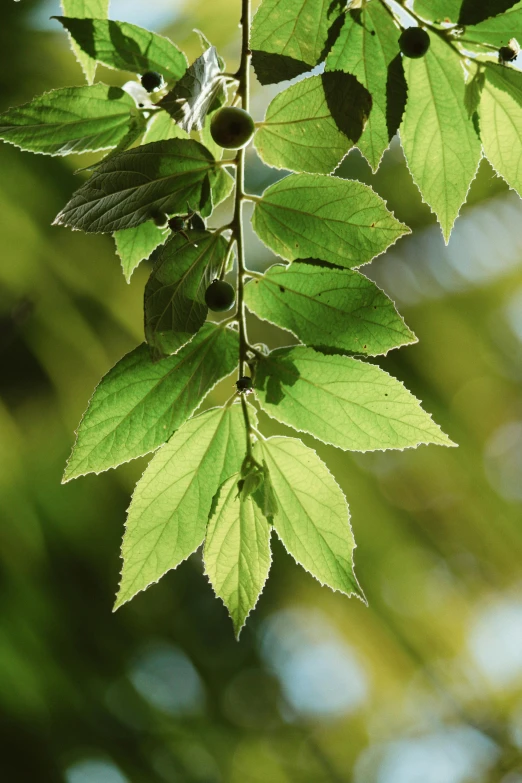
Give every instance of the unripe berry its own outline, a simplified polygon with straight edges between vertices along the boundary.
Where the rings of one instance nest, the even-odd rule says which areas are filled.
[[[150,213],[150,217],[158,228],[166,228],[168,224],[168,216],[164,213],[159,210],[152,210]]]
[[[240,377],[236,383],[236,387],[238,392],[248,392],[252,390],[252,380],[249,376]]]
[[[235,301],[235,291],[232,285],[225,281],[219,280],[214,280],[208,287],[205,293],[205,301],[210,310],[217,312],[223,312],[231,309]]]
[[[255,128],[253,119],[247,112],[238,107],[224,107],[215,113],[212,117],[210,128],[212,138],[216,144],[226,149],[238,149],[246,146],[253,136]]]
[[[163,77],[160,73],[152,71],[148,71],[141,76],[141,83],[145,90],[150,93],[159,88],[163,85]]]
[[[430,44],[430,38],[428,32],[419,27],[409,27],[404,30],[399,38],[399,46],[403,54],[408,57],[415,59],[423,57],[428,51]]]
[[[499,60],[501,63],[510,62],[516,60],[519,53],[520,52],[510,46],[504,46],[499,49]]]
[[[168,220],[168,225],[171,230],[176,233],[184,230],[186,226],[186,222],[184,218],[180,216],[174,216]]]

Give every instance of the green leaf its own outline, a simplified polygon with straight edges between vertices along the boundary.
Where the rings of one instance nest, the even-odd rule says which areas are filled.
[[[514,8],[498,16],[493,16],[475,25],[471,25],[467,27],[463,36],[464,40],[480,43],[485,43],[498,48],[508,45],[510,38],[516,38],[520,44],[522,41],[522,4],[520,1]]]
[[[215,100],[223,89],[223,80],[216,48],[211,46],[190,66],[185,74],[168,94],[158,104],[161,108],[165,109],[182,129],[189,132],[193,129],[201,130],[207,113]]]
[[[314,451],[303,444],[300,440],[284,437],[273,437],[256,443],[255,454],[260,453],[266,461],[278,503],[278,511],[273,518],[273,523],[279,537],[290,555],[322,584],[344,593],[349,596],[354,594],[364,598],[353,571],[353,552],[355,545],[349,519],[349,510],[344,494],[326,466]]]
[[[327,51],[331,29],[336,27],[342,16],[343,3],[337,0],[280,0],[263,0],[254,17],[251,28],[250,45],[252,52],[252,61],[257,77],[261,84],[268,84],[292,78],[310,69],[321,62]]]
[[[355,267],[368,262],[383,251],[409,230],[405,225],[396,220],[386,208],[385,203],[371,188],[358,182],[316,174],[293,174],[270,186],[256,203],[252,219],[252,226],[262,241],[276,253],[286,260],[314,257],[346,268]]]
[[[438,218],[446,243],[449,238],[453,225],[466,198],[471,183],[476,173],[481,156],[481,144],[466,107],[466,88],[460,56],[436,35],[432,33],[430,48],[424,57],[418,59],[404,58],[405,69],[408,86],[408,100],[401,128],[401,140],[410,172],[424,199]]]
[[[427,20],[439,22],[448,21],[456,23],[459,21],[459,13],[464,0],[415,0],[413,5],[415,12]]]
[[[167,81],[181,79],[187,68],[187,61],[185,56],[169,39],[132,24],[100,18],[80,18],[54,17],[65,27],[81,51],[91,59],[111,68],[124,70],[142,74],[150,70],[160,72]]]
[[[128,134],[135,109],[135,103],[129,95],[119,88],[100,84],[89,86],[56,89],[35,98],[31,102],[12,108],[0,115],[0,138],[27,151],[52,155],[64,155],[103,150],[113,148]]]
[[[153,363],[147,344],[141,345],[121,359],[106,375],[95,390],[78,429],[76,442],[65,472],[64,481],[92,472],[101,472],[154,450],[167,441],[175,430],[185,422],[217,383],[232,372],[237,362],[238,336],[233,330],[207,323],[193,340],[176,354]]]
[[[221,486],[216,508],[209,521],[204,549],[205,570],[218,597],[222,599],[230,614],[236,635],[238,637],[248,615],[255,606],[266,581],[271,563],[270,544],[270,526],[251,496],[244,498],[238,495],[238,472]]]
[[[474,0],[415,0],[413,9],[425,19],[440,22],[448,21],[462,25],[474,25],[491,16],[500,14],[515,5],[517,0]]]
[[[245,301],[249,309],[261,318],[290,331],[303,342],[313,346],[324,346],[361,354],[376,355],[385,353],[392,348],[416,341],[414,334],[408,329],[392,302],[376,284],[360,273],[348,270],[322,268],[303,263],[293,263],[288,268],[278,265],[273,266],[260,278],[252,279],[245,288]]]
[[[88,18],[92,17],[106,19],[108,15],[109,5],[109,0],[61,0],[61,6],[66,17]],[[89,84],[93,84],[97,62],[81,50],[69,35],[71,47],[84,73]]]
[[[175,138],[184,139],[190,139],[189,135],[178,125],[174,121],[166,111],[159,111],[152,116],[145,134],[144,143],[149,143],[157,141],[163,141]]]
[[[120,258],[123,271],[126,281],[129,282],[133,272],[142,261],[148,259],[154,250],[159,246],[165,242],[169,235],[169,232],[159,228],[150,220],[136,227],[115,232],[114,235],[117,253]]]
[[[175,568],[202,544],[204,538],[213,498],[223,482],[238,471],[245,452],[245,427],[240,403],[223,408],[214,408],[193,418],[183,425],[152,459],[135,489],[129,511],[122,548],[124,564],[115,609],[158,580],[169,570]]]
[[[363,133],[357,144],[362,154],[366,157],[374,171],[378,168],[383,154],[399,127],[406,101],[406,87],[403,67],[398,43],[399,31],[390,14],[379,0],[370,0],[361,8],[347,12],[342,30],[326,61],[326,71],[343,71],[354,76],[371,94],[373,100],[371,113]]]
[[[214,206],[221,200],[226,189],[230,190],[230,177],[199,142],[192,140],[173,139],[144,145],[121,153],[102,163],[91,177],[74,195],[54,221],[54,225],[65,225],[88,232],[108,233],[137,226],[150,218],[154,211],[158,210],[169,214],[186,214],[189,207],[207,217],[212,210],[211,191],[214,191]]]
[[[519,71],[503,66],[488,65],[485,72],[485,82],[481,97],[479,113],[480,132],[485,154],[493,167],[519,195],[522,195],[522,75]]]
[[[346,356],[324,355],[304,346],[278,349],[258,361],[255,377],[255,386],[261,406],[271,417],[300,431],[307,432],[322,441],[345,450],[358,451],[400,449],[417,446],[422,443],[434,443],[448,446],[453,444],[401,383],[376,366]]]
[[[153,270],[145,288],[145,335],[155,358],[174,353],[192,338],[204,324],[208,311],[205,301],[205,293],[208,286],[218,275],[228,250],[228,242],[218,233],[187,230],[188,241],[182,234],[174,235],[158,253]]]
[[[340,73],[328,73],[303,79],[277,95],[268,107],[265,118],[255,136],[255,146],[260,156],[265,163],[279,169],[283,168],[301,172],[329,173],[335,169],[352,146],[360,137],[371,108],[371,97],[352,75]]]

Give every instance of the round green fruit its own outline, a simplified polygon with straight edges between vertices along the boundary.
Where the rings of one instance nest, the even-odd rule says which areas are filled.
[[[159,88],[163,85],[163,77],[160,73],[151,71],[144,73],[141,77],[141,83],[145,90],[150,93]]]
[[[235,291],[232,285],[223,280],[214,280],[208,287],[205,293],[205,301],[210,310],[217,312],[223,312],[231,309],[235,301]]]
[[[404,30],[399,38],[399,46],[403,54],[407,57],[415,59],[423,57],[428,51],[430,44],[430,38],[428,33],[423,29],[419,27],[409,27]]]
[[[238,107],[224,107],[216,112],[211,119],[210,130],[212,138],[216,144],[225,149],[238,149],[247,145],[252,138],[255,128],[253,119],[247,112]]]

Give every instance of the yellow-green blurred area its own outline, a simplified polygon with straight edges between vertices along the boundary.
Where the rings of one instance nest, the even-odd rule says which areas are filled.
[[[378,361],[417,395],[460,448],[423,447],[403,452],[345,454],[307,439],[326,461],[348,497],[356,541],[355,564],[370,607],[324,588],[292,561],[275,539],[271,576],[238,644],[223,605],[213,596],[198,553],[113,615],[112,606],[120,571],[119,549],[129,497],[146,459],[63,485],[59,484],[78,421],[100,376],[142,339],[142,294],[148,271],[144,263],[126,285],[110,237],[87,235],[51,226],[53,218],[86,175],[74,173],[88,158],[46,158],[0,145],[0,568],[0,781],[9,783],[387,783],[522,783],[522,205],[484,161],[448,247],[412,182],[396,142],[375,177],[356,151],[343,163],[340,174],[370,182],[413,232],[365,269],[393,298],[420,341]],[[82,83],[82,75],[56,22],[48,21],[59,3],[2,0],[0,90],[2,111],[53,87]],[[237,64],[239,0],[136,1],[114,0],[110,14],[167,33],[194,58],[201,52],[193,28],[200,28],[221,50],[231,71]],[[251,153],[247,187],[258,193],[280,174],[261,165]],[[260,270],[275,260],[249,232],[248,264]],[[267,102],[281,86],[261,90],[254,80],[253,113],[261,120]],[[251,320],[252,341],[284,340],[284,335]],[[223,402],[234,391],[232,377],[220,385],[205,406]],[[99,69],[98,78],[119,85],[131,76]],[[263,416],[265,434],[284,431]]]

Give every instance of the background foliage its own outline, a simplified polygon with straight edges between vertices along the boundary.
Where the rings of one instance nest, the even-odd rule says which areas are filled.
[[[270,580],[239,643],[234,642],[223,607],[215,599],[196,556],[113,616],[112,593],[121,567],[118,552],[128,496],[146,461],[60,487],[61,472],[88,391],[119,357],[141,341],[142,293],[148,270],[139,268],[125,287],[110,238],[75,234],[48,225],[78,183],[72,172],[87,158],[52,160],[0,146],[0,191],[3,241],[0,283],[2,373],[0,379],[0,513],[2,517],[0,666],[1,774],[7,782],[120,783],[124,781],[340,781],[410,783],[420,774],[430,783],[477,781],[517,783],[522,739],[522,604],[520,600],[522,421],[520,400],[522,340],[521,205],[484,161],[447,249],[394,144],[376,177],[356,152],[343,163],[342,173],[370,183],[415,234],[372,264],[372,273],[394,299],[421,342],[378,361],[420,398],[461,448],[350,455],[325,447],[318,449],[350,499],[358,578],[364,585],[371,608],[321,589],[276,545]],[[57,7],[29,1],[5,4],[0,40],[2,110],[48,89],[84,81],[57,23],[44,23]],[[172,33],[192,60],[200,51],[192,27],[200,27],[234,64],[237,9],[230,0],[176,5],[173,1],[144,9],[114,2],[111,16]],[[271,263],[270,254],[250,236],[249,261],[260,270]],[[275,173],[257,163],[247,186],[260,193]],[[231,394],[230,379],[208,401],[220,404]],[[260,118],[266,107],[254,93],[253,113]],[[264,339],[261,326],[252,320],[252,339]],[[263,418],[267,435],[285,431]],[[104,82],[115,83],[112,71],[99,68]]]

